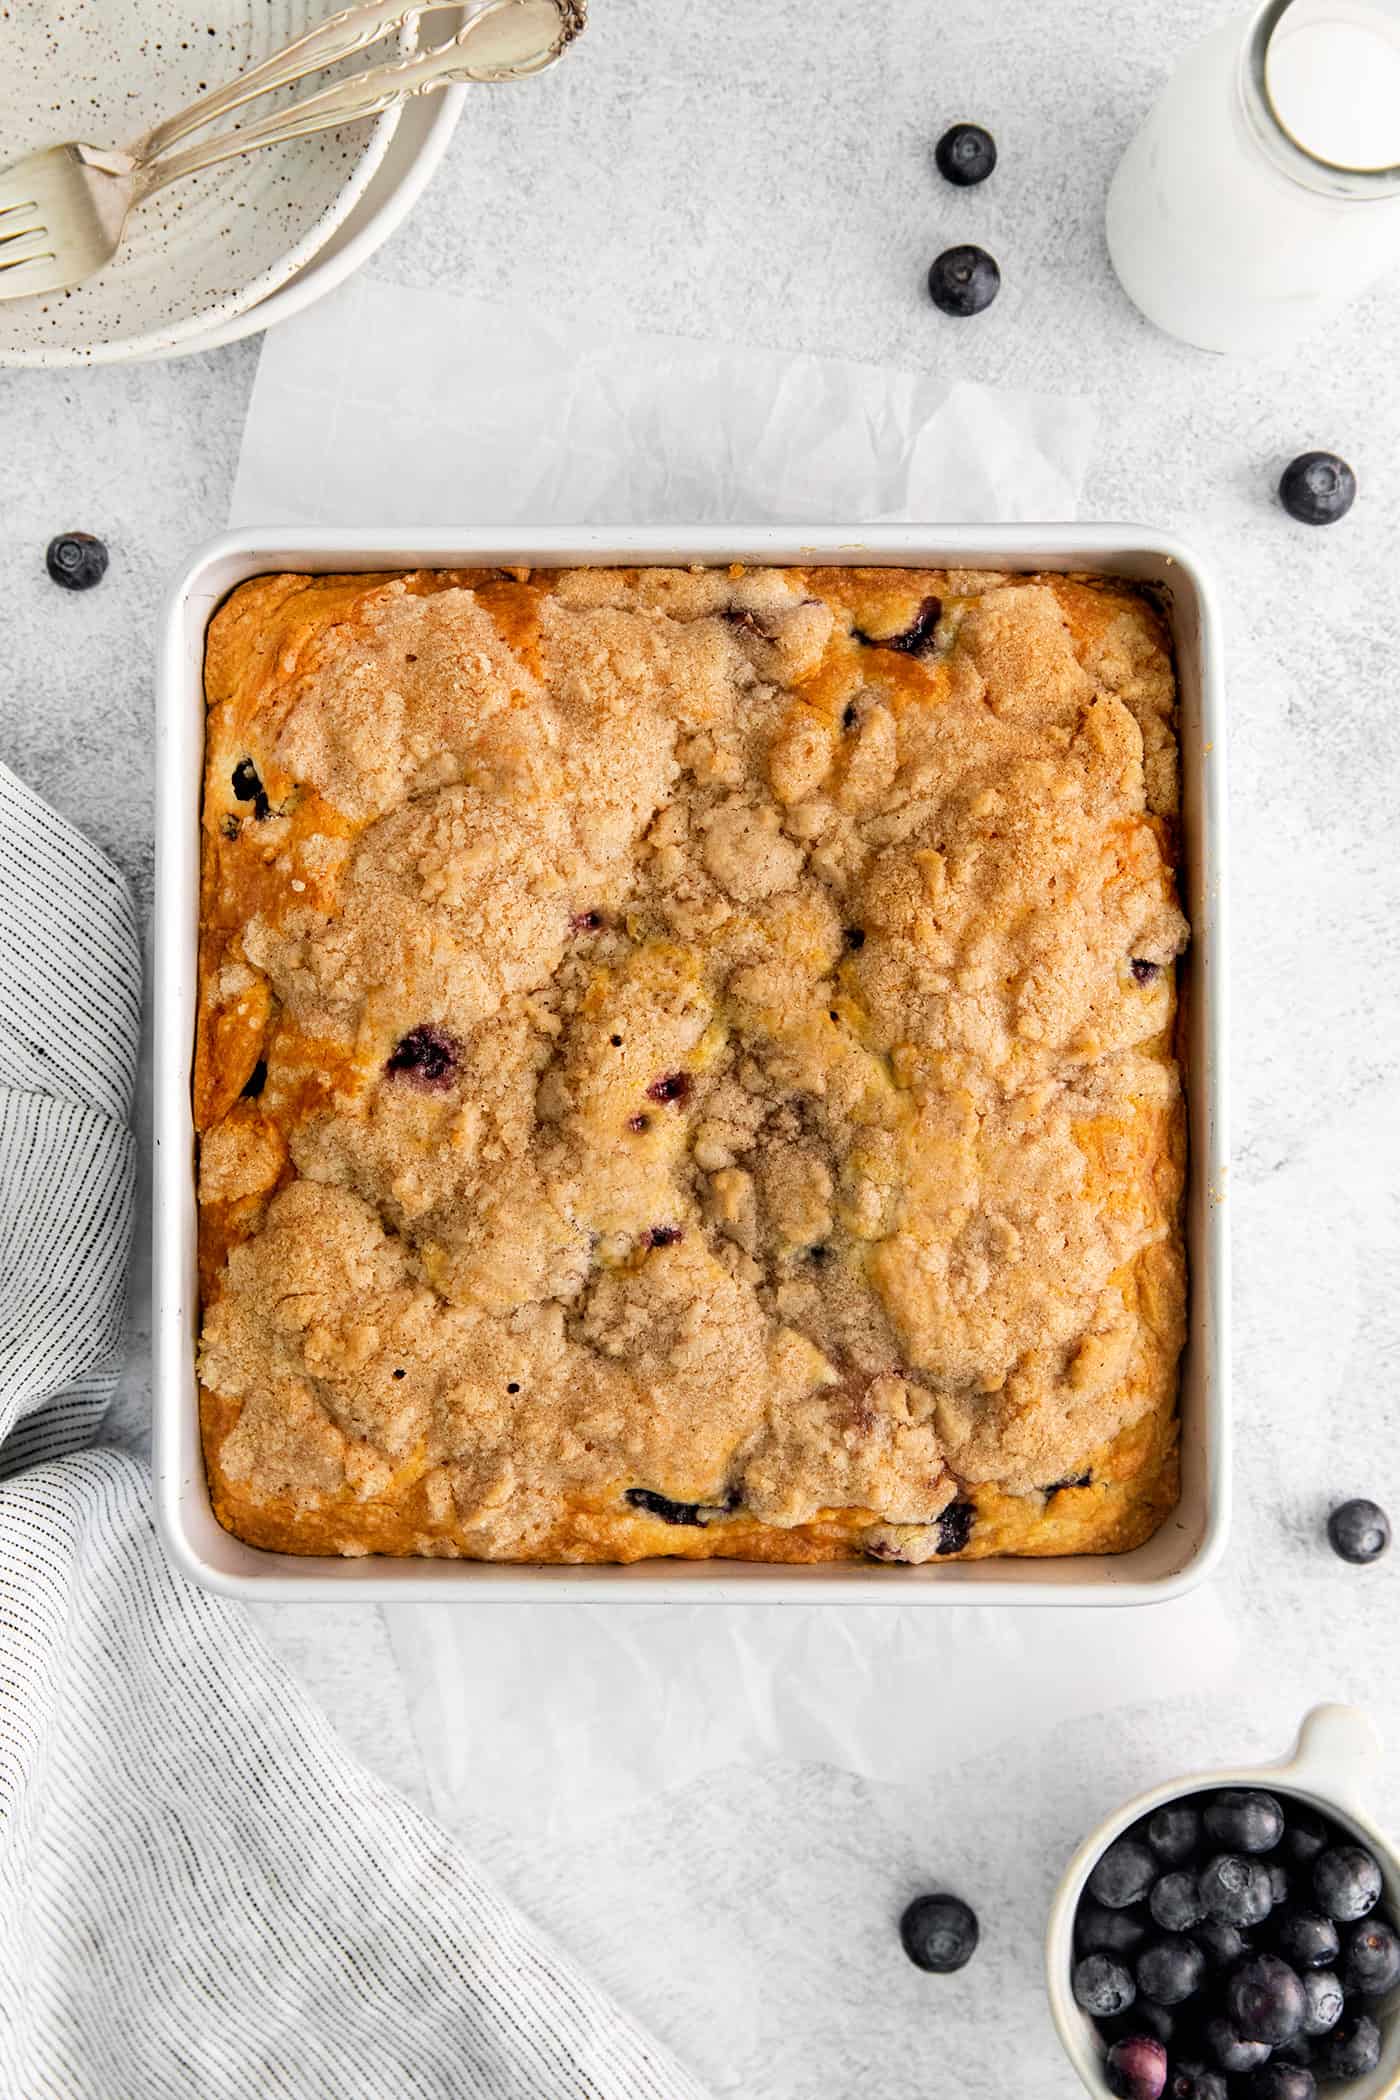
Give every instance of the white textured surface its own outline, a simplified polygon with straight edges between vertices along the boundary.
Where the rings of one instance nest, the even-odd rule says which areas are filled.
[[[969,2100],[1070,2100],[1075,2087],[1051,2037],[1038,1975],[1040,1924],[1060,1862],[1105,1807],[1156,1776],[1282,1749],[1302,1708],[1323,1696],[1369,1703],[1387,1737],[1392,1823],[1400,1819],[1400,1689],[1394,1668],[1400,1553],[1372,1572],[1345,1569],[1318,1540],[1331,1498],[1366,1491],[1400,1509],[1400,869],[1392,807],[1400,774],[1400,397],[1392,378],[1400,283],[1392,280],[1288,362],[1230,366],[1157,338],[1119,298],[1103,256],[1099,209],[1111,166],[1177,47],[1221,12],[1196,0],[1090,0],[1056,11],[1022,0],[972,0],[955,12],[894,0],[813,9],[805,0],[716,0],[691,9],[597,0],[589,39],[554,76],[471,104],[437,184],[373,269],[415,284],[443,281],[556,308],[603,302],[629,324],[922,365],[973,379],[1094,394],[1104,420],[1085,510],[1178,528],[1217,563],[1229,620],[1234,834],[1238,1529],[1221,1582],[1246,1634],[1246,1663],[1234,1701],[1182,1701],[1037,1734],[919,1791],[876,1790],[819,1767],[732,1771],[568,1848],[478,1819],[467,1833],[510,1888],[733,2100],[863,2100],[874,2092]],[[0,689],[0,751],[150,888],[150,638],[163,579],[191,544],[223,522],[255,344],[122,373],[0,375],[0,568],[10,631]],[[381,1628],[368,1610],[281,1611],[269,1628],[364,1755],[413,1792],[420,1783]],[[904,1896],[939,1882],[961,1889],[982,1912],[983,1949],[959,1979],[924,1979],[902,1962],[890,1924]],[[1283,518],[1269,495],[1284,459],[1313,444],[1342,450],[1362,482],[1356,511],[1337,529],[1313,533]],[[970,236],[999,255],[1005,288],[981,320],[948,323],[926,305],[921,272],[937,247]],[[997,131],[1003,163],[986,190],[956,193],[931,174],[926,151],[946,121],[967,114]],[[109,538],[113,568],[90,597],[64,597],[43,576],[45,540],[75,525]],[[542,1729],[556,1688],[539,1685]]]

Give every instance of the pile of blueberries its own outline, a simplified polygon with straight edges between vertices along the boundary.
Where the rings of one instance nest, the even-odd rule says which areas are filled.
[[[1378,1911],[1383,1879],[1375,1856],[1304,1803],[1264,1791],[1234,1789],[1193,1794],[1164,1805],[1109,1846],[1091,1872],[1076,1915],[1072,1993],[1105,2042],[1104,2075],[1111,2093],[1132,2100],[1313,2100],[1320,2081],[1354,2079],[1372,2070],[1380,2058],[1382,2001],[1400,1986],[1400,1935]]]

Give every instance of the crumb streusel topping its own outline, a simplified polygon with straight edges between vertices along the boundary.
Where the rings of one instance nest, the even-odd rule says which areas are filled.
[[[1177,770],[1172,669],[1156,615],[1129,592],[1062,580],[904,570],[599,571],[260,581],[238,591],[210,630],[202,1019],[196,1075],[207,1305],[201,1355],[207,1446],[220,1516],[247,1537],[296,1549],[603,1560],[669,1551],[892,1558],[1137,1543],[1173,1499],[1172,1411],[1185,1296],[1179,1225],[1183,1143],[1172,967],[1187,938],[1172,875]]]

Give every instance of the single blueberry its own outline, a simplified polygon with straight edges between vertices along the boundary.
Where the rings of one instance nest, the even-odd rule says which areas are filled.
[[[1106,1953],[1090,1953],[1074,1964],[1071,1976],[1072,1994],[1080,2008],[1094,2019],[1107,2019],[1124,2012],[1133,2004],[1137,1993],[1134,1979],[1125,1966]]]
[[[1146,1996],[1161,2004],[1178,2005],[1191,1997],[1199,1987],[1205,1974],[1205,1957],[1188,1938],[1172,1935],[1148,1944],[1138,1956],[1135,1970],[1138,1989]]]
[[[1336,1924],[1332,1919],[1309,1910],[1289,1909],[1271,1921],[1272,1936],[1279,1952],[1296,1970],[1302,1971],[1331,1967],[1339,1957],[1340,1943]]]
[[[1389,1925],[1379,1919],[1371,1919],[1357,1926],[1349,1938],[1343,1975],[1346,1990],[1368,1996],[1386,1994],[1400,1984],[1400,1939]]]
[[[968,1544],[972,1532],[976,1511],[971,1501],[955,1501],[944,1509],[937,1520],[937,1536],[936,1551],[939,1556],[954,1554],[963,1550]]]
[[[1271,2047],[1288,2039],[1301,2030],[1305,2011],[1305,1998],[1302,1983],[1296,1972],[1276,1954],[1255,1954],[1232,1974],[1227,1989],[1227,2009],[1236,2031],[1245,2039],[1265,2042]]]
[[[654,1491],[643,1488],[632,1488],[625,1491],[624,1500],[630,1506],[655,1516],[669,1524],[677,1526],[700,1526],[705,1522],[704,1505],[675,1501]]]
[[[1334,1551],[1344,1560],[1357,1565],[1369,1564],[1384,1554],[1390,1543],[1391,1532],[1388,1517],[1376,1503],[1364,1498],[1354,1498],[1333,1509],[1327,1521],[1328,1537]]]
[[[976,186],[988,178],[997,166],[997,148],[992,135],[982,126],[967,122],[960,122],[950,127],[938,140],[934,157],[939,173],[949,182],[960,187]]]
[[[1000,273],[996,262],[984,249],[972,244],[963,244],[946,249],[935,259],[928,272],[928,290],[933,303],[944,313],[953,317],[971,317],[981,313],[996,299],[1000,286]]]
[[[422,1024],[401,1039],[387,1061],[385,1069],[389,1075],[400,1078],[425,1091],[444,1090],[453,1084],[462,1047],[444,1030],[433,1024]]]
[[[1192,1929],[1192,1937],[1201,1949],[1211,1970],[1232,1967],[1249,1949],[1249,1943],[1238,1927],[1223,1920],[1208,1917]]]
[[[1319,1906],[1325,1914],[1343,1923],[1353,1922],[1368,1914],[1379,1900],[1382,1884],[1380,1869],[1374,1857],[1362,1847],[1354,1844],[1343,1844],[1331,1847],[1319,1855],[1313,1866],[1313,1891]]]
[[[1147,1840],[1159,1859],[1170,1867],[1182,1866],[1191,1859],[1201,1843],[1201,1825],[1199,1810],[1188,1802],[1167,1803],[1154,1811],[1147,1823]]]
[[[1205,1807],[1204,1818],[1207,1833],[1223,1848],[1232,1852],[1258,1854],[1270,1851],[1277,1845],[1283,1833],[1284,1817],[1280,1802],[1272,1795],[1261,1791],[1229,1789],[1213,1797]]]
[[[1111,1909],[1124,1909],[1145,1897],[1157,1875],[1157,1863],[1149,1848],[1131,1835],[1116,1839],[1100,1857],[1088,1879],[1087,1888],[1090,1895]]]
[[[1154,1920],[1168,1933],[1186,1933],[1203,1920],[1204,1912],[1196,1876],[1188,1871],[1176,1870],[1163,1876],[1154,1884],[1149,1899],[1149,1907]]]
[[[1173,2066],[1166,2090],[1166,2100],[1229,2100],[1229,2090],[1223,2074],[1193,2061],[1178,2062]]]
[[[647,1097],[660,1104],[684,1104],[690,1094],[692,1083],[690,1075],[684,1072],[672,1072],[654,1081],[647,1089]]]
[[[1272,1890],[1268,1867],[1258,1860],[1230,1852],[1213,1856],[1199,1876],[1202,1900],[1208,1916],[1245,1929],[1262,1923],[1272,1909]]]
[[[1156,2037],[1170,2052],[1177,2025],[1177,2014],[1172,2008],[1139,1995],[1130,2013],[1124,2015],[1117,2025],[1125,2039],[1131,2033],[1147,2034]]]
[[[963,1968],[975,1952],[980,1936],[979,1921],[970,1906],[960,1898],[946,1894],[928,1894],[917,1898],[907,1906],[900,1920],[901,1941],[910,1960],[924,1970],[935,1973],[950,1973]]]
[[[1206,2030],[1208,2045],[1220,2068],[1228,2074],[1233,2075],[1250,2071],[1267,2061],[1270,2051],[1268,2043],[1242,2038],[1227,2017],[1217,2016],[1209,2021]]]
[[[1293,1866],[1309,1866],[1331,1841],[1331,1834],[1322,1818],[1312,1810],[1291,1802],[1288,1806],[1286,1826],[1280,1849]]]
[[[1296,521],[1319,526],[1336,522],[1350,510],[1357,494],[1356,478],[1350,466],[1336,454],[1325,451],[1309,451],[1295,457],[1283,471],[1278,491],[1283,507]]]
[[[1104,2063],[1104,2076],[1110,2092],[1122,2100],[1160,2100],[1165,2090],[1168,2065],[1166,2050],[1160,2041],[1149,2035],[1135,2035],[1115,2041],[1108,2050]]]
[[[1271,2060],[1253,2073],[1245,2087],[1246,2100],[1316,2100],[1317,2085],[1310,2069],[1282,2061]]]
[[[87,533],[72,532],[58,535],[50,541],[46,551],[46,566],[49,577],[57,584],[70,591],[86,591],[101,582],[109,565],[108,549],[101,540]]]
[[[1363,2076],[1375,2068],[1380,2059],[1381,2037],[1376,2021],[1364,2014],[1348,2014],[1331,2032],[1320,2046],[1317,2057],[1318,2068],[1324,2078],[1344,2079]]]
[[[265,821],[271,813],[271,806],[256,768],[251,759],[245,757],[236,763],[231,776],[231,784],[237,800],[254,803],[254,818],[260,822]]]
[[[1344,1993],[1337,1975],[1331,1971],[1311,1970],[1302,1975],[1304,1997],[1303,2034],[1315,2037],[1329,2033],[1341,2018],[1345,2002]]]
[[[873,636],[861,628],[852,628],[853,637],[866,646],[881,648],[908,654],[916,653],[925,647],[934,634],[942,614],[942,601],[935,594],[924,597],[914,618],[906,628],[888,636]]]
[[[1146,1926],[1129,1910],[1113,1910],[1087,1897],[1080,1902],[1075,1921],[1075,1942],[1080,1953],[1100,1952],[1130,1959],[1146,1938]]]
[[[1275,1913],[1288,1902],[1291,1884],[1288,1872],[1284,1865],[1276,1861],[1270,1861],[1269,1869],[1272,1901]]]

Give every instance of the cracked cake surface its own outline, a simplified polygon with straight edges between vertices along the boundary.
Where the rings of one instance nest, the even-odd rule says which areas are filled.
[[[1126,1550],[1151,1534],[1176,1501],[1185,1119],[1175,1047],[1176,965],[1188,935],[1177,897],[1175,692],[1166,630],[1146,599],[1104,579],[900,569],[728,567],[261,577],[236,589],[209,628],[196,1120],[200,1135],[201,1407],[206,1462],[218,1518],[249,1543],[289,1551],[575,1561],[667,1556],[889,1561]]]

